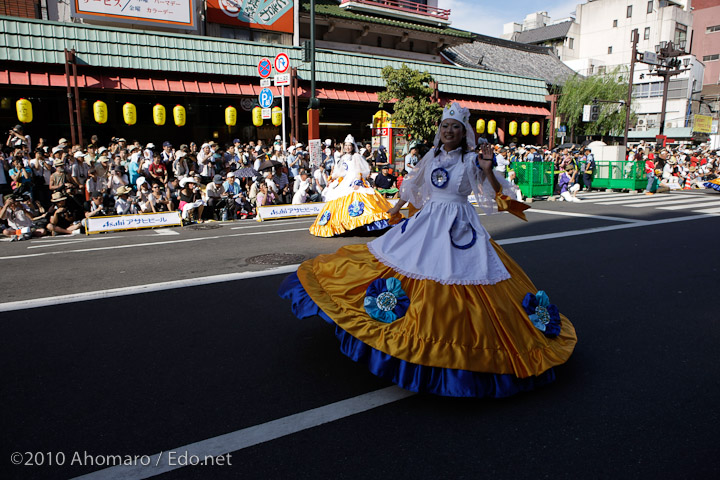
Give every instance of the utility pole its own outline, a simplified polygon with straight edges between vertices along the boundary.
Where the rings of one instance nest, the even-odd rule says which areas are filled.
[[[681,69],[680,66],[684,64],[687,67],[689,60],[682,61],[677,57],[687,54],[684,50],[684,42],[677,46],[672,42],[663,42],[656,46],[658,63],[656,66],[657,71],[653,74],[651,66],[651,74],[663,77],[663,94],[659,132],[661,139],[664,135],[666,112],[666,107],[668,92],[669,82],[672,77],[689,69],[687,68]],[[665,142],[663,137],[663,144]]]
[[[626,104],[626,116],[624,132],[624,140],[623,144],[627,149],[628,139],[628,133],[631,110],[631,103],[634,72],[635,63],[637,58],[637,45],[639,38],[639,33],[637,28],[632,31],[632,50],[630,68],[628,90]]]
[[[316,88],[315,47],[316,26],[315,25],[315,0],[311,0],[310,5],[310,37],[311,65],[311,79],[310,98],[308,106],[308,143],[311,140],[320,139],[319,128],[319,102],[316,96]]]

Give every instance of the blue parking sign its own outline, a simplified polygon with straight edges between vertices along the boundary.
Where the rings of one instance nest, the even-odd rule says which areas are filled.
[[[268,88],[262,88],[259,93],[258,100],[260,107],[265,108],[271,108],[274,98],[272,91]]]

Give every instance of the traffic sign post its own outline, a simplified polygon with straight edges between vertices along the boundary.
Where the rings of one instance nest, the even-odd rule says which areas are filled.
[[[258,96],[258,101],[261,108],[270,108],[274,99],[272,91],[268,88],[262,88]]]
[[[289,86],[290,84],[290,74],[278,74],[274,76],[275,87],[279,87],[283,86]]]
[[[288,55],[284,52],[280,52],[282,53],[277,54],[273,62],[275,69],[278,73],[285,73],[288,69],[290,65]]]
[[[272,115],[272,109],[270,108],[262,108],[262,119],[271,119]]]
[[[263,88],[270,87],[271,85],[271,81],[269,78],[265,78],[260,80],[260,87]]]
[[[272,64],[268,58],[262,58],[259,62],[257,67],[258,73],[261,78],[265,78],[269,77],[272,72]]]

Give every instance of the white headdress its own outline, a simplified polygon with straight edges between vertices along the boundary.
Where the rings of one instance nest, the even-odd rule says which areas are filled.
[[[470,113],[469,109],[460,106],[456,101],[451,104],[447,104],[444,109],[440,123],[447,119],[452,119],[457,121],[465,126],[467,147],[470,150],[474,150],[476,144],[474,132],[470,123]],[[439,127],[433,143],[436,147],[439,145],[440,135],[440,130]]]
[[[348,134],[344,141],[344,143],[350,143],[354,145],[355,145],[355,140],[353,136],[349,134]]]

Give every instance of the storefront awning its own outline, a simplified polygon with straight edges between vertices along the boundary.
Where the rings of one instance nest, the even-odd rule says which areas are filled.
[[[78,88],[109,90],[160,92],[178,94],[236,95],[258,97],[261,88],[258,83],[250,84],[222,81],[173,80],[161,78],[134,76],[117,76],[97,74],[78,74]],[[10,70],[0,70],[0,85],[66,88],[66,78],[64,74]],[[550,116],[550,111],[545,107],[462,99],[448,99],[447,102],[457,102],[475,112],[493,112],[519,115]],[[337,86],[332,88],[317,88],[318,99],[354,102],[378,103],[377,93]],[[309,89],[299,86],[298,91],[299,98],[310,98]],[[279,88],[272,87],[275,94],[279,96]]]

